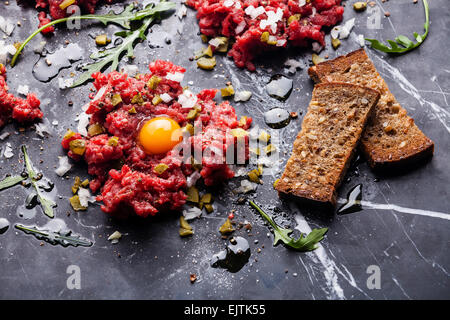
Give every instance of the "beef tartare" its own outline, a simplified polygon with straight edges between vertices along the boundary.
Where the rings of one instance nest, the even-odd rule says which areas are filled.
[[[209,37],[223,36],[236,40],[227,54],[232,57],[238,67],[245,68],[251,71],[255,71],[254,58],[265,51],[270,51],[282,47],[286,47],[288,43],[294,46],[307,46],[312,42],[316,42],[321,46],[325,46],[323,27],[329,27],[333,26],[342,20],[344,9],[340,4],[342,0],[213,0],[188,0],[187,4],[196,9],[201,33]]]
[[[86,12],[93,14],[96,6],[98,2],[101,2],[101,0],[32,0],[36,3],[35,7],[40,11],[38,17],[40,22],[39,27],[47,24],[53,20],[59,19],[63,18],[67,16],[67,8],[71,5],[76,5]],[[43,30],[42,33],[46,34],[54,32],[54,27],[52,26]],[[110,3],[114,0],[103,0],[107,3]],[[49,13],[50,19],[48,16]]]
[[[79,118],[78,132],[68,131],[62,142],[62,146],[68,150],[68,156],[76,160],[84,159],[88,166],[88,173],[95,177],[89,185],[93,192],[102,191],[96,199],[103,202],[102,211],[116,215],[133,212],[142,217],[153,215],[164,209],[179,210],[186,201],[186,190],[195,184],[198,179],[203,178],[205,185],[213,185],[233,177],[234,173],[227,164],[226,156],[229,151],[234,150],[238,137],[247,142],[246,128],[251,126],[251,118],[243,117],[238,121],[234,108],[226,100],[218,105],[213,100],[218,90],[212,89],[203,90],[197,95],[180,85],[185,69],[167,61],[157,60],[149,65],[150,73],[132,77],[115,71],[108,74],[93,73],[94,85],[97,90],[94,98],[83,108],[84,112]],[[246,157],[247,143],[244,149]]]
[[[19,98],[8,92],[9,89],[6,83],[6,69],[4,65],[0,64],[0,128],[4,126],[10,118],[11,118],[21,123],[31,122],[38,119],[42,119],[43,115],[42,111],[40,109],[40,102],[35,94],[28,94],[26,99]]]

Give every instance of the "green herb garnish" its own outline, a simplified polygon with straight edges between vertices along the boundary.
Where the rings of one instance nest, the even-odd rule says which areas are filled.
[[[39,180],[38,176],[33,167],[30,157],[28,155],[26,145],[22,145],[22,150],[24,155],[26,170],[27,170],[28,176],[32,185],[36,191],[39,202],[44,212],[48,217],[53,218],[54,216],[53,208],[56,207],[56,203],[49,199],[45,197],[45,196],[41,191],[37,182]]]
[[[115,33],[115,35],[124,38],[122,44],[110,49],[105,50],[91,55],[91,59],[100,60],[83,68],[86,72],[82,74],[72,87],[80,85],[89,80],[92,73],[99,71],[103,71],[107,66],[111,65],[111,70],[117,70],[119,59],[125,51],[128,57],[133,57],[133,46],[136,40],[140,39],[145,40],[145,33],[153,21],[160,17],[160,13],[174,8],[176,4],[164,1],[157,4],[151,3],[142,10],[136,11],[136,4],[129,4],[122,13],[118,14],[111,12],[105,15],[100,15],[92,14],[77,16],[72,16],[55,20],[41,27],[31,34],[21,45],[13,57],[10,66],[14,66],[19,55],[28,42],[43,30],[48,27],[57,24],[78,19],[85,20],[96,20],[101,22],[106,25],[111,23],[116,24],[127,30]],[[130,30],[132,21],[142,21],[142,26],[133,31]]]
[[[283,228],[277,225],[271,217],[266,213],[257,205],[251,200],[249,202],[251,206],[257,210],[260,214],[272,227],[274,231],[274,241],[273,246],[277,245],[281,241],[290,248],[300,251],[312,251],[318,248],[318,244],[324,237],[329,228],[313,229],[305,238],[302,233],[299,239],[295,240],[289,236],[294,230]]]
[[[424,3],[426,21],[424,25],[425,33],[421,35],[414,31],[414,37],[417,42],[412,41],[406,36],[400,35],[393,40],[387,40],[391,47],[375,39],[364,39],[371,43],[371,48],[387,53],[399,53],[397,54],[405,53],[414,49],[420,46],[425,40],[428,35],[430,22],[429,19],[429,9],[427,0],[423,0],[423,5]]]
[[[1,181],[0,182],[0,191],[4,189],[6,189],[15,185],[27,179],[27,176],[9,176],[11,177],[7,177]]]
[[[64,235],[59,232],[55,232],[44,230],[40,230],[34,227],[27,227],[16,223],[15,228],[20,230],[26,233],[26,234],[30,234],[34,235],[37,239],[43,240],[53,245],[59,244],[65,247],[70,245],[75,247],[80,246],[89,247],[93,244],[91,241],[84,239],[77,235],[71,235],[71,231]]]

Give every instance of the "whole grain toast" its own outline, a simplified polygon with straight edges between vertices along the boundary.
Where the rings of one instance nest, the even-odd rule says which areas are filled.
[[[309,75],[316,83],[335,82],[346,82],[371,88],[381,92],[381,97],[375,109],[375,114],[369,122],[361,141],[362,150],[372,167],[378,169],[397,167],[413,164],[421,160],[432,156],[434,151],[434,144],[415,124],[413,119],[407,115],[407,111],[401,107],[389,89],[386,83],[377,71],[374,65],[363,49],[359,49],[344,56],[339,57],[333,60],[322,62],[308,70]]]
[[[282,176],[275,187],[280,193],[294,196],[334,206],[336,202],[336,190],[344,176],[354,152],[363,133],[364,127],[380,97],[380,93],[372,89],[346,83],[323,83],[315,86],[307,113],[304,117],[302,124],[302,128],[294,142],[292,154],[288,161]]]

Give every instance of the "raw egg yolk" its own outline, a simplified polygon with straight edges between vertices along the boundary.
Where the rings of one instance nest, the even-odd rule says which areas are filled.
[[[144,150],[148,154],[163,154],[173,149],[176,145],[182,141],[182,131],[178,123],[172,119],[167,117],[156,117],[146,122],[142,127],[139,134],[139,141]]]

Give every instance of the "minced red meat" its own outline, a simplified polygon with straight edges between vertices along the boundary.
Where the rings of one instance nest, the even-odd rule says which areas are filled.
[[[6,83],[6,69],[4,65],[0,64],[0,128],[4,126],[10,118],[11,118],[21,123],[31,122],[37,119],[42,119],[43,115],[42,111],[40,109],[40,102],[35,94],[28,94],[26,99],[19,98],[8,92],[9,89]]]
[[[218,90],[213,89],[204,90],[193,96],[198,113],[195,119],[188,120],[188,115],[192,108],[180,99],[180,95],[186,96],[188,93],[173,75],[182,75],[186,70],[167,61],[158,60],[150,64],[150,74],[141,74],[134,78],[118,72],[112,72],[108,74],[93,73],[94,83],[97,92],[93,100],[83,108],[90,117],[90,125],[103,128],[94,136],[83,136],[79,133],[69,132],[62,141],[62,145],[73,159],[84,159],[88,165],[88,173],[95,177],[89,185],[93,192],[102,191],[96,200],[103,201],[102,211],[120,216],[130,208],[138,215],[144,217],[155,214],[164,209],[179,210],[186,200],[187,181],[200,173],[206,185],[214,185],[233,177],[234,173],[221,155],[226,155],[230,147],[235,147],[235,138],[230,129],[241,128],[245,130],[250,127],[252,120],[238,121],[234,108],[226,101],[218,105],[213,100]],[[158,116],[167,116],[179,123],[182,128],[188,124],[202,129],[187,138],[175,148],[164,154],[152,155],[146,154],[138,141],[139,130],[144,122]],[[203,156],[197,164],[193,164],[191,156],[180,152],[181,146],[186,150],[203,152]],[[86,147],[82,155],[70,146],[70,142],[76,140]],[[154,98],[166,94],[170,95],[172,101],[155,103]],[[165,164],[168,168],[160,175],[154,170],[158,164]],[[150,84],[155,75],[160,80],[155,87]],[[108,143],[113,136],[118,138],[118,144]],[[114,103],[114,97],[120,96],[120,103]]]
[[[340,4],[342,0],[246,0],[187,0],[187,4],[196,9],[201,33],[210,37],[225,36],[236,40],[228,54],[234,59],[236,66],[255,71],[254,58],[265,51],[270,51],[280,47],[286,47],[289,43],[294,46],[307,46],[312,42],[316,42],[325,47],[325,33],[321,28],[333,26],[342,20],[344,9]],[[262,36],[263,32],[269,32],[270,41],[266,41]]]
[[[67,8],[63,10],[60,8],[60,4],[65,0],[31,0],[36,3],[35,7],[40,10],[44,10],[39,12],[38,17],[40,22],[39,27],[47,24],[53,20],[63,18],[67,16]],[[95,8],[98,2],[101,2],[101,0],[77,0],[72,4],[79,6],[83,10],[88,13],[92,14],[95,12]],[[42,31],[42,33],[46,34],[54,32],[54,27],[50,26]],[[110,3],[114,0],[105,0],[103,2]],[[50,18],[48,17],[47,12],[50,16]]]

